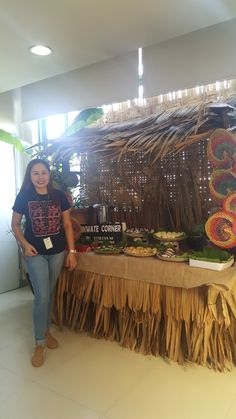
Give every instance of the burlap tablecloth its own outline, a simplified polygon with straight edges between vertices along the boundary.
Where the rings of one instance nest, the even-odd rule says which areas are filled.
[[[91,252],[79,253],[78,258],[78,269],[85,272],[91,272],[102,275],[141,281],[173,287],[190,288],[199,287],[206,284],[214,284],[219,285],[230,290],[236,280],[236,267],[234,266],[222,271],[213,271],[208,269],[204,269],[191,267],[186,263],[161,261],[154,257],[135,257],[123,255],[98,255]]]

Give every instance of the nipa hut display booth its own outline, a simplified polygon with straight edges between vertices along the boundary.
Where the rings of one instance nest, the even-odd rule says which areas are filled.
[[[80,158],[80,192],[84,198],[84,204],[93,212],[93,226],[100,226],[96,204],[107,209],[105,225],[127,227],[118,243],[101,242],[101,238],[87,244],[86,252],[78,253],[78,267],[73,273],[64,268],[59,280],[53,320],[60,326],[66,326],[76,331],[86,331],[96,337],[115,340],[123,346],[144,354],[160,355],[181,363],[187,361],[209,366],[221,371],[236,363],[236,270],[232,265],[234,261],[235,232],[234,199],[227,203],[227,209],[222,214],[222,202],[236,191],[235,172],[236,138],[233,134],[236,114],[235,109],[227,103],[219,104],[212,103],[175,108],[129,122],[83,128],[44,149],[41,155],[46,157],[50,156],[56,164],[69,159],[75,154]],[[206,242],[199,247],[193,243],[194,235],[207,220],[208,239],[203,228],[200,239]],[[196,261],[206,263],[197,268]]]

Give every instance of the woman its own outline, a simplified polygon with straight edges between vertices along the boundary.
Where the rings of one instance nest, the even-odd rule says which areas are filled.
[[[35,340],[35,349],[31,360],[33,366],[38,367],[44,363],[46,347],[53,349],[58,346],[58,342],[51,334],[49,330],[51,321],[51,310],[52,306],[54,289],[64,261],[65,254],[66,240],[69,249],[66,259],[66,265],[71,270],[75,269],[77,262],[74,247],[74,243],[73,232],[70,217],[70,205],[64,193],[53,188],[49,163],[40,159],[34,159],[28,164],[22,186],[13,206],[12,229],[17,240],[23,249],[27,268],[34,293],[33,317]],[[21,228],[21,222],[23,214],[25,217],[25,225],[24,234]]]

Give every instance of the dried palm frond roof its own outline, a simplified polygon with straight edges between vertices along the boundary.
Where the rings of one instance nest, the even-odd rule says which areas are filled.
[[[79,154],[87,152],[97,153],[101,156],[110,158],[121,159],[124,154],[133,154],[141,151],[145,154],[151,155],[153,163],[171,153],[177,153],[193,143],[209,137],[215,128],[230,126],[235,125],[236,117],[236,109],[226,103],[218,104],[200,104],[169,109],[150,116],[123,123],[115,123],[98,127],[89,127],[83,128],[78,132],[68,136],[63,135],[61,138],[50,143],[38,154],[45,158],[50,156],[53,162],[58,163],[64,160],[69,160],[75,153]]]

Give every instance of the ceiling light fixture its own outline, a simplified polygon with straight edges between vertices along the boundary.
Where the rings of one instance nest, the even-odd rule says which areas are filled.
[[[52,49],[46,46],[42,45],[36,45],[38,46],[34,46],[30,48],[30,52],[37,55],[44,56],[48,55],[52,53]]]

